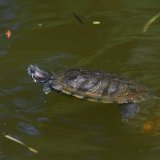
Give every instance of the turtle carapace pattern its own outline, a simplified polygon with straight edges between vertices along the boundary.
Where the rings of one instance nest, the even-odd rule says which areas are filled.
[[[106,103],[116,103],[121,105],[122,107],[122,116],[127,119],[133,117],[134,115],[137,111],[136,103],[147,99],[151,97],[151,94],[149,89],[145,86],[137,81],[132,80],[121,76],[101,71],[91,71],[83,69],[72,69],[53,73],[49,73],[40,69],[39,68],[38,66],[34,65],[29,65],[28,69],[28,74],[32,77],[35,82],[44,84],[43,92],[44,91],[47,95],[52,90],[61,92],[70,95],[83,99],[89,100],[90,101]]]

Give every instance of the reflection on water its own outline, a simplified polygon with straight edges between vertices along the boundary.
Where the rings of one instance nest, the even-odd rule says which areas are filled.
[[[27,74],[26,70],[29,64],[36,64],[47,70],[52,71],[75,67],[82,67],[94,70],[100,69],[116,73],[121,73],[143,82],[151,88],[159,97],[159,61],[160,57],[159,52],[159,21],[150,27],[146,34],[142,33],[144,23],[151,17],[157,13],[156,9],[157,1],[155,0],[148,2],[144,1],[137,3],[133,1],[92,1],[88,0],[84,2],[67,1],[55,2],[50,0],[44,1],[30,1],[24,2],[20,0],[0,0],[0,16],[1,20],[0,27],[0,63],[1,83],[0,94],[1,98],[0,107],[0,129],[1,133],[0,154],[0,159],[9,159],[13,160],[22,159],[48,159],[70,159],[123,159],[159,159],[159,141],[160,123],[159,119],[160,113],[160,104],[159,100],[150,100],[139,104],[141,110],[136,117],[128,122],[123,122],[120,117],[120,109],[118,105],[114,104],[103,104],[88,102],[68,96],[55,93],[44,95],[41,85],[35,85]],[[11,135],[39,151],[36,155],[20,145],[7,139],[3,135],[4,133]],[[74,12],[83,19],[84,24],[79,23],[72,13]],[[12,36],[8,40],[4,34],[8,29],[12,31]],[[100,25],[93,25],[92,21],[100,21]]]

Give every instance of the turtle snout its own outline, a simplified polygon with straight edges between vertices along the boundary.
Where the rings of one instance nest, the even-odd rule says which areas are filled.
[[[50,77],[48,73],[40,69],[39,68],[38,66],[34,65],[29,65],[28,70],[27,68],[28,73],[33,79],[35,82],[44,83],[48,80],[49,76]]]
[[[29,65],[28,70],[27,68],[28,73],[30,76],[35,73],[35,72],[38,67],[33,65]]]

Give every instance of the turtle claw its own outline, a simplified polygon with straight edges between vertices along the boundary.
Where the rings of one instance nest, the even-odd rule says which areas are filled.
[[[138,111],[139,111],[139,107],[137,106],[135,105],[137,104],[131,103],[126,104],[128,103],[124,104],[122,104],[121,107],[121,114],[123,121],[127,121],[126,122],[130,119],[133,119]]]

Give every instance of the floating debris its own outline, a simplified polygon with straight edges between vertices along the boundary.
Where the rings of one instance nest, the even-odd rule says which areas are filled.
[[[102,23],[99,21],[93,21],[92,24],[97,25]]]
[[[28,150],[29,150],[34,153],[38,153],[39,152],[35,149],[31,147],[30,147],[21,141],[9,135],[5,134],[4,133],[4,137],[11,140],[24,146],[28,148]]]
[[[153,22],[155,22],[157,18],[158,19],[160,16],[160,12],[158,13],[153,17],[147,21],[144,25],[143,30],[142,32],[145,33],[146,33],[146,32]]]
[[[42,27],[43,24],[39,23],[38,26],[41,27]]]
[[[74,12],[72,12],[72,14],[78,21],[79,22],[82,24],[84,24],[83,20]]]
[[[147,121],[145,124],[144,122],[143,129],[145,132],[153,132],[154,128],[155,127],[153,122],[151,121]]]
[[[10,30],[6,30],[8,31],[5,33],[8,39],[11,37],[12,33]]]
[[[160,131],[160,119],[159,118],[157,119],[153,119],[148,121],[144,123],[143,128],[143,132],[146,133],[154,135],[158,135]]]

